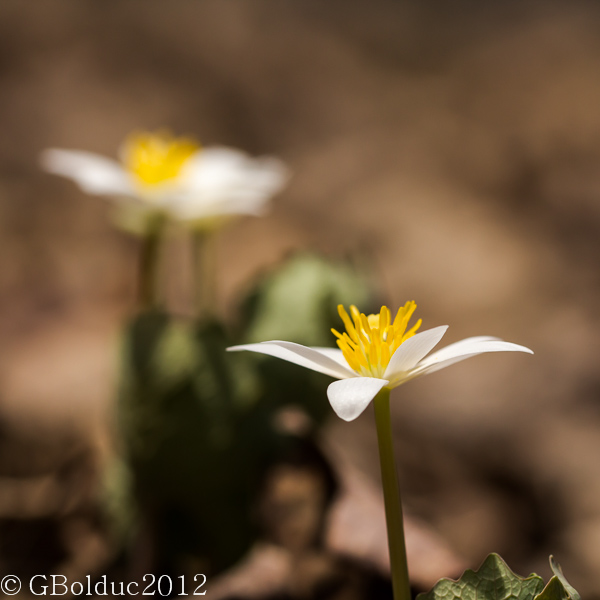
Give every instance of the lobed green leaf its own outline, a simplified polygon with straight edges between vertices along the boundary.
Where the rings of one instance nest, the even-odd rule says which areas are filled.
[[[416,600],[581,600],[580,596],[565,578],[559,565],[550,557],[551,568],[555,574],[545,587],[542,578],[535,574],[524,577],[516,575],[497,554],[490,554],[477,571],[467,570],[459,580],[441,579],[428,594],[419,594]]]
[[[419,595],[418,600],[534,600],[544,587],[542,578],[533,574],[525,578],[519,576],[512,572],[500,556],[496,554],[490,554],[477,571],[467,570],[459,580],[455,581],[447,579],[440,580],[429,593]]]

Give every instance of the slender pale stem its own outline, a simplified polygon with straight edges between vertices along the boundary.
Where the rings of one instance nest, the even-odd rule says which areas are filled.
[[[198,317],[210,318],[216,314],[216,251],[215,244],[216,240],[213,232],[199,231],[194,233],[193,242],[193,246],[195,269],[194,285],[195,305],[196,313]]]
[[[139,304],[142,309],[148,309],[155,308],[159,302],[159,294],[158,285],[160,266],[160,257],[162,234],[162,227],[156,227],[141,239],[139,263]]]
[[[407,562],[401,501],[399,485],[394,455],[390,411],[390,390],[384,389],[375,397],[374,404],[384,498],[390,559],[394,600],[411,600],[411,596]]]

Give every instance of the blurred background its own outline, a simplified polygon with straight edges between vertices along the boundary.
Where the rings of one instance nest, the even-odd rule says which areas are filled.
[[[311,249],[334,257],[357,256],[370,265],[372,277],[390,307],[414,298],[425,328],[448,323],[447,343],[473,335],[494,335],[533,348],[534,357],[510,354],[479,357],[394,391],[393,415],[407,515],[428,529],[460,565],[476,567],[491,550],[500,553],[517,573],[549,575],[548,554],[556,556],[572,584],[588,599],[600,599],[600,376],[598,372],[600,271],[600,6],[593,2],[410,2],[339,0],[200,2],[52,0],[36,4],[5,0],[0,5],[0,535],[0,570],[95,570],[110,554],[93,509],[102,457],[110,450],[119,330],[134,306],[137,243],[113,228],[105,201],[83,195],[72,183],[40,172],[37,156],[46,147],[78,148],[113,156],[130,130],[169,127],[176,134],[192,134],[205,145],[227,145],[283,158],[293,171],[293,179],[266,218],[239,220],[219,237],[220,301],[224,315],[235,315],[237,295],[254,277],[297,249]],[[333,457],[378,489],[377,443],[370,410],[361,418],[349,425],[331,417],[323,442]],[[174,267],[169,301],[176,310],[185,311],[186,277]],[[183,260],[186,248],[174,241],[169,251]]]

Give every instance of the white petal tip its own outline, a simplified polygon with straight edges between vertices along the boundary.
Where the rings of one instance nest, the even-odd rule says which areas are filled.
[[[498,351],[507,351],[520,352],[529,354],[533,355],[535,353],[530,348],[517,344],[509,342],[505,342],[499,339],[500,344],[498,344]]]
[[[354,420],[363,413],[369,404],[381,389],[389,383],[389,381],[375,378],[363,377],[357,377],[353,378],[345,379],[330,384],[327,391],[328,398],[333,409],[340,418],[348,422]]]

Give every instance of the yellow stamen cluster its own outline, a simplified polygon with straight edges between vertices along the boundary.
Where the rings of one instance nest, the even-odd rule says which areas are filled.
[[[156,185],[175,178],[179,175],[184,163],[201,148],[194,140],[186,138],[176,138],[167,132],[150,133],[146,131],[130,135],[123,145],[123,162],[128,171],[135,175],[141,184],[148,186]]]
[[[381,308],[380,313],[367,315],[360,313],[356,306],[350,306],[350,316],[342,305],[338,305],[338,311],[347,331],[341,334],[333,328],[332,331],[337,338],[337,343],[350,367],[361,376],[382,378],[393,354],[403,342],[414,335],[422,323],[421,319],[407,331],[408,323],[416,308],[416,302],[408,301],[404,306],[400,308],[392,323],[390,310],[385,306]]]

